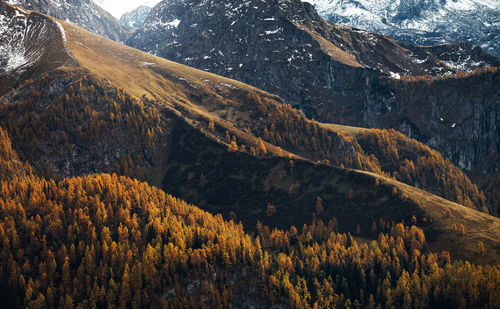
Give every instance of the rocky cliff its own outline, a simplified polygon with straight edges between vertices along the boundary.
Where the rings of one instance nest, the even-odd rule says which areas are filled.
[[[467,42],[480,46],[489,53],[500,56],[500,1],[470,0],[404,0],[395,2],[386,0],[309,0],[317,8],[319,13],[326,19],[332,22],[346,24],[354,27],[387,35],[398,40],[418,45],[432,45],[450,42]]]
[[[120,23],[130,31],[135,31],[135,30],[143,25],[145,21],[151,10],[151,8],[143,5],[131,11],[124,13],[120,18]]]
[[[362,115],[358,118],[357,123],[378,127],[394,127],[408,136],[422,141],[434,148],[439,150],[461,168],[467,170],[479,168],[482,173],[499,172],[498,164],[482,164],[485,159],[492,154],[500,152],[500,71],[495,68],[460,77],[456,76],[447,78],[431,79],[419,78],[409,81],[388,79],[380,80],[378,85],[373,87],[367,92]]]
[[[116,41],[123,42],[128,38],[129,34],[128,30],[121,25],[119,21],[92,1],[93,0],[8,0],[7,2],[14,4],[23,8],[40,12],[79,26],[87,30]]]
[[[154,8],[143,26],[128,40],[128,44],[156,55],[251,84],[279,95],[289,103],[304,110],[309,117],[322,121],[361,126],[394,127],[437,148],[465,168],[472,167],[499,142],[492,132],[486,146],[462,147],[465,139],[469,145],[485,142],[478,119],[491,113],[490,107],[496,105],[499,89],[498,84],[478,82],[477,78],[465,77],[457,81],[441,78],[437,81],[432,76],[452,76],[458,72],[500,66],[500,60],[467,43],[424,47],[413,46],[395,41],[387,37],[325,22],[317,13],[312,5],[295,0],[253,1],[218,1],[179,0],[162,2]],[[436,110],[453,113],[457,108],[467,110],[466,115],[477,114],[456,121],[455,127],[436,131],[436,124],[442,125]],[[428,75],[426,86],[414,88],[399,79],[407,75]],[[418,102],[426,112],[418,116],[411,113]],[[434,111],[434,118],[420,119],[430,111]],[[452,130],[453,134],[443,133]]]

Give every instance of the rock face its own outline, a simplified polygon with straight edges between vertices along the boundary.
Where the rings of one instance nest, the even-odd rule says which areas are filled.
[[[493,116],[498,104],[499,84],[495,82],[498,72],[475,77],[493,79],[485,83],[466,77],[457,81],[451,79],[429,81],[418,87],[399,80],[402,75],[442,75],[492,66],[500,66],[500,60],[467,43],[426,47],[417,47],[395,41],[383,36],[325,22],[316,12],[313,5],[296,0],[242,1],[219,1],[177,0],[161,2],[154,8],[144,24],[128,41],[129,45],[162,57],[245,82],[279,95],[289,103],[304,110],[308,116],[323,121],[360,126],[393,127],[438,149],[464,168],[472,168],[487,154],[500,144],[497,137],[498,116]],[[456,110],[462,110],[467,117],[456,119],[440,115],[456,115]],[[447,129],[442,128],[440,118],[452,121]],[[419,104],[424,113],[414,114],[415,104]],[[488,122],[494,127],[482,126]]]
[[[20,82],[38,76],[41,72],[55,68],[59,66],[71,64],[73,60],[67,51],[64,31],[59,23],[51,20],[45,16],[36,12],[28,12],[21,9],[9,6],[4,2],[0,2],[0,52],[0,95],[2,95]]]
[[[151,11],[151,8],[146,6],[139,6],[139,7],[129,12],[123,14],[120,18],[120,23],[124,26],[130,31],[132,32],[143,25],[145,21],[145,20]]]
[[[421,141],[440,151],[444,156],[449,158],[459,167],[466,170],[478,169],[481,174],[500,171],[500,164],[487,158],[500,154],[500,70],[495,68],[483,73],[460,78],[454,77],[429,81],[424,80],[411,82],[390,79],[380,80],[380,84],[371,88],[366,94],[366,101],[362,107],[363,115],[358,119],[358,123],[368,126],[383,127],[393,127],[410,137]]]
[[[345,24],[370,31],[384,34],[401,41],[419,45],[431,45],[462,41],[481,46],[484,50],[496,56],[500,56],[500,1],[470,0],[404,0],[396,2],[387,0],[307,0],[316,6],[320,15],[332,22]]]
[[[91,0],[8,0],[8,2],[26,9],[37,11],[76,25],[81,27],[87,30],[116,41],[123,42],[127,39],[130,34],[127,29],[121,25],[117,19],[101,8]]]

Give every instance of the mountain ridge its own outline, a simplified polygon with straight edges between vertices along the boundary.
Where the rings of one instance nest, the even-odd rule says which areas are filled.
[[[498,22],[500,6],[500,2],[496,1],[401,1],[397,4],[386,1],[372,1],[368,0],[354,1],[320,0],[308,0],[315,5],[321,15],[330,22],[346,24],[358,28],[387,35],[395,39],[418,45],[433,45],[454,42],[469,42],[482,48],[493,55],[500,56],[500,47],[497,42],[500,34],[500,26]]]
[[[0,254],[0,266],[10,270],[2,274],[0,282],[0,303],[7,307],[46,306],[81,306],[127,305],[130,301],[139,306],[192,307],[222,305],[261,308],[272,306],[292,307],[317,306],[323,307],[350,305],[352,297],[355,303],[373,305],[389,301],[395,305],[414,302],[431,306],[454,305],[487,306],[495,303],[494,284],[498,284],[498,266],[477,266],[461,262],[451,262],[446,252],[439,255],[419,252],[426,249],[426,238],[418,227],[393,224],[368,245],[350,235],[336,232],[333,219],[327,224],[315,220],[312,224],[303,226],[300,233],[294,226],[288,230],[272,230],[260,224],[257,237],[246,234],[241,225],[204,212],[144,183],[129,178],[105,174],[66,179],[56,182],[27,173],[26,178],[0,179],[4,187],[0,193],[0,234],[3,245]],[[8,135],[0,127],[0,166],[10,165],[10,159],[3,156],[4,151],[10,145]],[[458,284],[447,282],[445,278],[458,276],[468,273],[469,285],[476,293]],[[331,277],[322,276],[323,272],[341,277],[352,289],[337,284]],[[422,297],[407,298],[398,291],[405,290],[422,293]],[[426,285],[444,287],[429,297]],[[384,277],[384,294],[375,292],[372,286],[379,286]],[[409,282],[423,282],[423,287],[408,287]],[[95,288],[83,288],[91,279]],[[304,278],[313,278],[313,283],[307,283]],[[449,297],[458,292],[462,297]],[[393,259],[402,263],[386,263]],[[414,270],[410,281],[408,272]],[[398,279],[391,283],[390,277]]]
[[[427,147],[395,131],[348,128],[309,120],[279,97],[240,82],[198,70],[135,50],[51,17],[0,4],[0,23],[16,20],[18,28],[0,27],[0,48],[9,51],[18,39],[27,49],[20,51],[23,57],[33,52],[46,56],[30,58],[21,76],[0,75],[0,84],[9,83],[0,97],[0,307],[16,308],[71,307],[259,308],[404,307],[496,307],[500,282],[500,219],[449,201],[392,179],[390,175],[404,160],[406,169],[396,171],[418,181],[432,181],[430,174],[449,173],[445,181],[460,189],[468,180],[462,172]],[[416,157],[430,163],[411,167]],[[29,19],[44,27],[30,27]],[[438,184],[444,195],[454,197]],[[210,213],[188,203],[195,202]],[[45,38],[55,44],[40,44]],[[10,55],[0,68],[10,63]]]
[[[10,3],[26,9],[41,12],[67,22],[72,23],[93,32],[103,36],[117,41],[124,42],[130,34],[127,29],[122,26],[118,20],[91,0],[6,0]]]
[[[121,24],[125,26],[129,31],[133,32],[144,24],[145,20],[149,14],[151,10],[151,8],[147,6],[142,5],[131,11],[125,13],[121,16],[119,20]]]

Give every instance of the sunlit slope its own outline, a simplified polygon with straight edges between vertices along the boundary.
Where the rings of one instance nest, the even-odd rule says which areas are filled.
[[[487,263],[493,263],[497,264],[500,260],[500,219],[447,200],[427,192],[405,184],[367,172],[359,171],[361,173],[368,174],[381,180],[381,183],[393,185],[403,194],[417,203],[431,221],[430,225],[426,231],[430,246],[432,250],[448,250],[454,253],[456,258],[467,259],[473,258],[476,261]],[[485,254],[478,250],[478,242],[486,243],[492,250]]]
[[[0,278],[0,308],[89,307],[127,307],[130,303],[137,307],[188,308],[245,307],[264,308],[326,308],[350,306],[352,302],[341,295],[348,294],[362,307],[379,307],[389,301],[397,308],[412,303],[431,308],[451,307],[496,308],[500,278],[498,266],[480,266],[460,261],[451,262],[448,255],[422,252],[426,244],[424,233],[416,226],[393,225],[368,244],[349,235],[338,233],[333,219],[326,224],[319,220],[300,229],[276,230],[260,227],[256,235],[246,234],[241,225],[203,211],[142,182],[114,174],[99,174],[54,181],[31,174],[26,163],[19,171],[5,169],[0,174],[0,238],[2,242],[0,253],[0,268],[4,270]],[[6,132],[0,127],[0,166],[17,167],[19,162]],[[319,290],[318,282],[329,288]],[[390,291],[410,290],[405,294]]]
[[[328,160],[332,165],[351,167],[381,173],[378,165],[390,160],[376,156],[379,162],[374,161],[370,154],[363,154],[364,149],[358,146],[357,142],[344,138],[345,131],[337,128],[328,131],[334,132],[332,138],[339,141],[330,144],[319,141],[319,151],[290,146],[293,141],[286,141],[268,136],[266,132],[276,128],[272,134],[284,134],[294,130],[294,128],[277,128],[284,125],[290,126],[289,121],[283,119],[296,116],[293,111],[280,110],[274,106],[282,106],[282,99],[242,83],[188,67],[150,55],[97,36],[70,25],[66,25],[70,51],[83,67],[100,78],[105,78],[118,87],[124,89],[130,94],[139,98],[144,95],[167,107],[172,108],[190,121],[200,117],[217,121],[233,134],[249,140],[244,131],[252,130],[253,135],[300,156],[316,161]],[[431,192],[482,211],[484,202],[475,186],[467,179],[465,184],[458,184],[459,192],[446,193],[447,189],[438,184],[428,188]],[[303,137],[293,136],[292,139],[312,140],[312,134],[317,134],[318,128],[307,132],[299,132]],[[300,120],[301,124],[308,126],[319,125],[308,120]],[[382,168],[383,173],[392,173],[395,166]],[[333,150],[339,143],[349,145],[340,150]],[[355,163],[354,153],[358,153],[361,164]],[[462,179],[452,179],[451,183],[460,183]],[[461,173],[456,167],[452,167],[454,174]],[[341,152],[345,158],[335,159]],[[261,109],[258,102],[262,102],[266,107]],[[281,119],[276,121],[270,120],[273,116]],[[466,175],[457,175],[456,178],[466,178]],[[333,134],[327,132],[321,134]],[[198,119],[194,122],[202,121]]]
[[[198,103],[188,97],[195,94],[200,95],[217,94],[221,89],[232,89],[237,88],[262,95],[272,96],[260,90],[245,84],[213,74],[188,67],[162,58],[156,57],[138,50],[96,35],[69,24],[64,24],[68,41],[68,46],[72,55],[77,59],[81,66],[100,77],[106,78],[118,87],[125,89],[131,94],[139,98],[145,95],[150,98],[169,104],[180,103],[190,106]]]

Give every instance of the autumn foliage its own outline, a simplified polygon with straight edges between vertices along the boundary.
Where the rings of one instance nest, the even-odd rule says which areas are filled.
[[[22,159],[28,161],[45,176],[55,178],[103,172],[116,173],[149,181],[160,164],[168,147],[167,138],[173,116],[162,111],[160,102],[135,99],[106,81],[81,72],[54,72],[44,75],[35,81],[31,80],[26,81],[10,94],[4,97],[0,105],[0,122],[10,134]],[[213,119],[206,119],[206,130],[226,142],[229,152],[244,151],[259,157],[282,156],[284,150],[301,156],[314,162],[335,166],[364,170],[391,177],[478,210],[487,211],[491,208],[485,197],[463,172],[428,147],[392,130],[371,130],[367,133],[353,136],[326,129],[315,122],[306,119],[301,112],[285,104],[279,104],[269,97],[243,92],[240,99],[248,103],[239,107],[244,115],[251,109],[251,128],[246,128],[256,139],[255,143],[248,143],[214,123]],[[268,149],[264,142],[277,146],[276,150]]]
[[[440,153],[421,143],[408,138],[403,134],[392,129],[390,130],[371,129],[357,135],[357,140],[366,152],[372,154],[377,157],[383,170],[396,179],[407,184],[418,187],[435,194],[477,210],[483,210],[486,204],[486,196],[471,181],[464,172],[452,164],[449,159],[443,158]]]
[[[418,227],[393,224],[388,233],[382,233],[371,243],[359,242],[351,235],[337,233],[335,219],[326,224],[318,220],[299,229],[292,227],[286,231],[268,228],[259,224],[256,237],[248,236],[240,225],[202,211],[137,180],[107,174],[65,179],[57,182],[14,170],[14,174],[0,181],[0,301],[2,307],[150,307],[227,308],[246,302],[265,307],[278,304],[293,308],[364,307],[484,307],[493,308],[499,304],[500,269],[494,266],[476,266],[466,262],[451,262],[448,254],[427,253],[424,233]],[[9,166],[9,159],[16,161],[5,132],[0,130],[1,159],[4,166]]]
[[[82,73],[55,72],[44,75],[36,81],[27,81],[18,87],[17,90],[2,98],[0,106],[0,122],[9,133],[22,159],[31,163],[40,171],[46,171],[48,176],[61,176],[78,175],[99,172],[114,172],[144,179],[148,168],[152,167],[158,159],[160,148],[159,139],[164,136],[161,116],[158,111],[133,98],[112,86],[106,80],[100,80]],[[68,160],[72,161],[71,166],[65,166]]]

